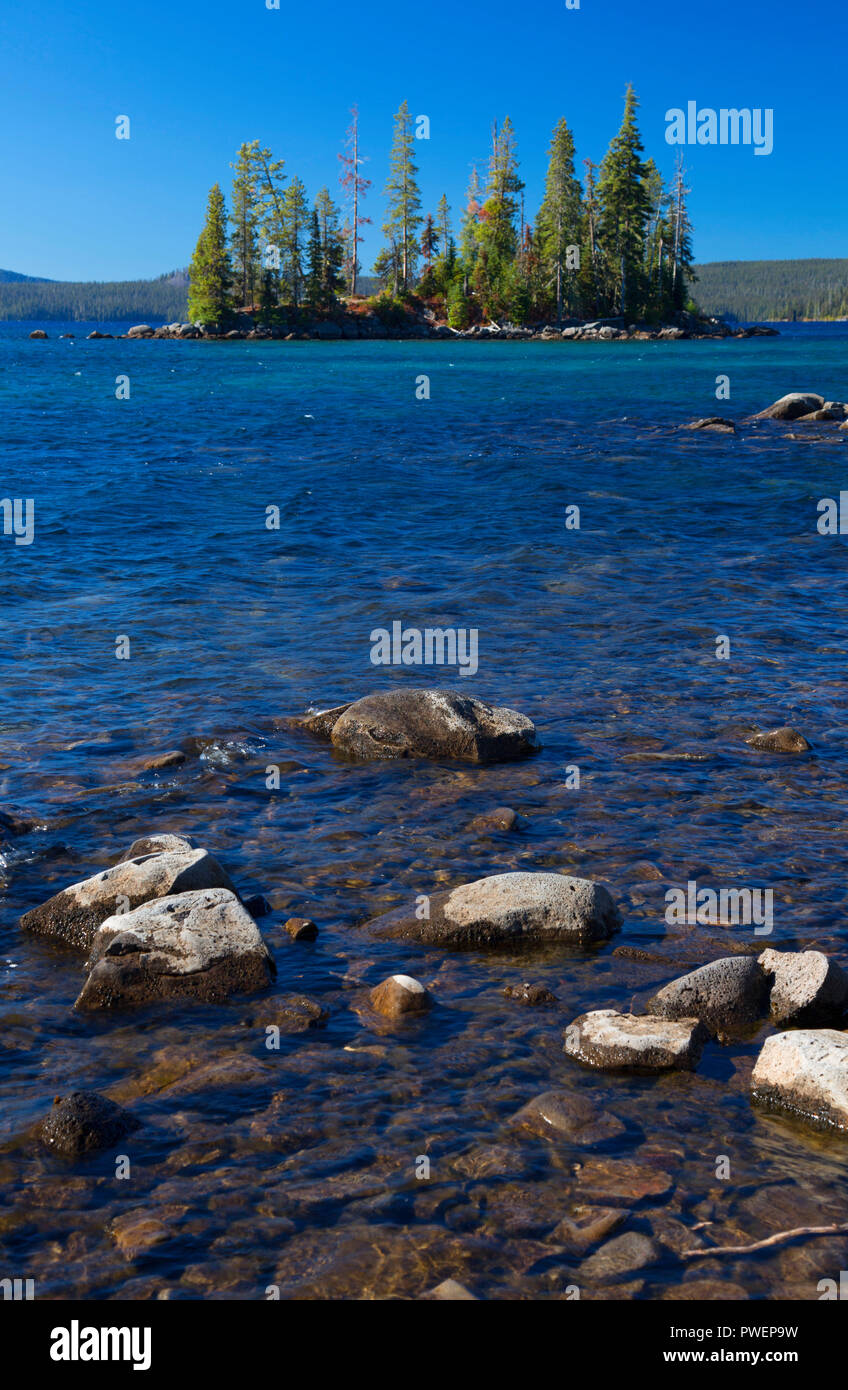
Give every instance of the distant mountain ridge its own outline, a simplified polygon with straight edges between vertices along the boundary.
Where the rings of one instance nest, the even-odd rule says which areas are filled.
[[[814,259],[716,262],[695,266],[696,281],[693,287],[693,296],[704,313],[750,322],[757,320],[834,319],[848,316],[848,258]]]
[[[149,319],[155,322],[185,321],[187,313],[188,272],[182,268],[151,280],[108,282],[74,282],[54,281],[0,270],[0,321],[82,321],[141,322]]]

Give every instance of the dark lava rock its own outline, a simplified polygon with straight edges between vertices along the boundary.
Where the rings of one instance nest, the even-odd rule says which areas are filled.
[[[762,1019],[768,1008],[768,980],[755,957],[737,956],[716,960],[666,985],[646,1004],[647,1012],[666,1019],[697,1018],[712,1032],[721,1037],[743,1032]]]
[[[538,744],[535,727],[527,717],[506,707],[493,707],[481,701],[449,691],[402,688],[368,696],[351,704],[333,724],[331,738],[334,747],[351,757],[359,759],[429,758],[461,760],[481,764],[515,760],[537,752]]]
[[[425,944],[466,948],[483,946],[514,945],[552,941],[565,942],[580,947],[608,939],[620,926],[620,917],[612,897],[603,885],[588,880],[555,873],[514,872],[487,877],[429,897],[426,916],[419,916],[420,905],[413,909],[400,908],[372,920],[367,926],[377,936],[415,940]]]
[[[745,740],[749,746],[759,751],[787,753],[797,753],[811,750],[811,746],[805,737],[797,731],[788,726],[784,726],[768,731],[761,731]]]
[[[310,919],[299,917],[291,917],[284,924],[284,929],[293,940],[312,941],[318,937],[318,926]]]
[[[139,1127],[139,1121],[127,1111],[110,1100],[93,1092],[80,1091],[63,1098],[55,1098],[52,1109],[38,1128],[38,1137],[46,1147],[66,1157],[78,1157],[86,1153],[113,1146]]]

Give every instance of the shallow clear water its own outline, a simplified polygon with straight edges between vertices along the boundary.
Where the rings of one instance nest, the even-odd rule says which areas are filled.
[[[666,929],[665,890],[678,883],[774,889],[774,945],[804,943],[845,954],[846,632],[845,540],[818,535],[816,502],[848,485],[848,435],[826,426],[761,426],[736,437],[680,433],[678,425],[703,414],[746,415],[794,388],[846,397],[848,340],[843,328],[720,344],[226,343],[97,341],[27,339],[28,326],[4,325],[0,342],[3,496],[35,499],[34,544],[0,536],[2,800],[44,826],[7,844],[0,950],[0,1274],[35,1277],[40,1297],[265,1297],[414,1297],[451,1274],[487,1298],[560,1297],[576,1282],[586,1297],[708,1295],[716,1280],[752,1297],[817,1298],[816,1282],[846,1267],[848,1241],[833,1239],[738,1260],[679,1262],[675,1252],[702,1243],[699,1221],[719,1244],[757,1239],[783,1227],[845,1218],[845,1142],[751,1110],[747,1085],[757,1043],[708,1047],[698,1073],[655,1080],[583,1073],[562,1054],[563,1027],[586,1007],[627,1007],[687,968],[758,942],[747,928]],[[275,911],[260,923],[278,963],[275,991],[218,1008],[173,1008],[92,1020],[72,1014],[82,962],[18,931],[19,914],[65,884],[106,867],[135,837],[158,829],[191,834],[225,863],[243,891],[264,891]],[[622,934],[597,953],[453,954],[370,940],[364,920],[419,893],[512,868],[563,870],[606,881],[626,915]],[[450,685],[530,714],[544,743],[539,757],[519,765],[346,764],[284,722],[312,705],[338,703],[394,682]],[[69,1166],[39,1152],[26,1135],[56,1093],[93,1087],[131,1105],[145,1125],[126,1145],[132,1176],[116,1180],[114,1153]],[[593,1288],[551,1233],[578,1201],[628,1206],[627,1225],[663,1242],[663,1259],[622,1286]],[[625,1133],[594,1152],[517,1133],[508,1121],[524,1102],[554,1086],[580,1090],[625,1122]],[[479,629],[478,674],[373,667],[369,632],[397,621]],[[401,968],[428,983],[439,1005],[426,1019],[392,1031],[362,1013],[367,987]],[[278,994],[305,993],[331,1010],[328,1025],[264,1046]],[[743,741],[754,726],[797,725],[815,745],[801,760],[753,753]],[[502,997],[504,985],[528,979],[555,990],[558,1005],[536,1010]],[[516,830],[480,834],[473,817],[504,804],[520,815]],[[314,916],[321,934],[313,945],[290,942],[280,925],[291,914]],[[191,754],[182,768],[140,773],[139,759],[178,746]],[[146,1250],[118,1237],[140,1213],[153,1218]],[[266,790],[267,765],[283,765],[280,791]],[[115,400],[115,378],[130,375],[131,400]],[[730,376],[731,400],[715,400],[718,374]],[[578,504],[581,530],[565,529],[565,508]],[[716,636],[730,637],[731,659],[716,660]],[[623,944],[648,951],[648,961],[614,953]],[[130,637],[130,660],[115,659],[118,636]],[[730,1157],[730,1179],[716,1179],[717,1155]],[[420,375],[429,376],[431,400],[415,399]],[[430,1158],[430,1179],[415,1177],[418,1156]],[[266,508],[277,506],[280,530],[266,529]]]

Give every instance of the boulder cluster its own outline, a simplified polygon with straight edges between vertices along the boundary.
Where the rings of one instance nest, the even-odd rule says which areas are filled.
[[[819,394],[810,392],[790,392],[757,413],[744,419],[741,423],[745,425],[756,425],[764,421],[774,421],[786,424],[807,424],[836,423],[841,431],[848,431],[848,404],[839,401],[829,400]],[[692,432],[719,433],[729,435],[738,433],[738,423],[726,417],[712,416],[697,419],[682,427]]]

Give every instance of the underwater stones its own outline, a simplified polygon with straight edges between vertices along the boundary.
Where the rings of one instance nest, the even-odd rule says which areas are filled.
[[[580,1264],[578,1279],[581,1284],[618,1283],[626,1280],[635,1273],[658,1263],[661,1258],[661,1248],[646,1235],[631,1230],[607,1242]]]
[[[206,850],[168,851],[137,855],[89,878],[69,886],[23,916],[20,923],[24,929],[82,949],[89,949],[97,928],[117,911],[127,912],[148,901],[197,890],[220,888],[235,892],[229,876]]]
[[[369,997],[372,1008],[378,1013],[388,1018],[397,1018],[408,1014],[426,1012],[432,1007],[433,1001],[431,994],[419,981],[407,975],[398,974],[388,978],[371,990]]]
[[[558,998],[553,992],[540,985],[526,982],[520,985],[507,985],[502,992],[505,998],[509,998],[534,1007],[556,1003]]]
[[[350,757],[361,760],[407,758],[456,759],[480,764],[514,760],[537,752],[538,745],[535,727],[527,717],[509,708],[492,706],[474,698],[447,691],[423,689],[398,689],[367,696],[344,708],[332,726],[330,736],[333,746]],[[320,732],[317,720],[327,724],[328,714],[311,717],[311,732]]]
[[[657,1199],[668,1194],[674,1187],[673,1179],[667,1172],[651,1165],[628,1160],[605,1157],[593,1157],[584,1162],[577,1173],[576,1188],[577,1196],[591,1202],[611,1206],[628,1207],[636,1205],[650,1198]]]
[[[275,973],[273,963],[255,924],[233,893],[222,887],[162,897],[128,912],[112,916],[102,923],[94,936],[89,963],[90,974],[74,1006],[79,1010],[139,1006],[159,999],[188,998],[217,1003],[237,993],[249,993],[265,988]]]
[[[647,1002],[646,1009],[652,1015],[668,1019],[697,1018],[714,1034],[721,1036],[745,1030],[763,1017],[768,1005],[768,981],[755,957],[736,956],[716,960],[673,981],[661,989]]]
[[[848,1130],[848,1034],[830,1029],[790,1031],[774,1035],[766,1040],[754,1067],[751,1079],[752,1095],[754,1100],[795,1115],[817,1126]]]
[[[79,1091],[62,1098],[56,1097],[52,1108],[39,1127],[38,1136],[43,1145],[64,1157],[79,1157],[87,1153],[114,1146],[130,1133],[139,1127],[139,1121],[127,1111],[112,1101],[94,1092]]]
[[[609,1070],[632,1069],[640,1071],[695,1070],[709,1032],[697,1018],[689,1017],[672,1020],[623,1014],[611,1009],[588,1012],[578,1017],[565,1031],[564,1051],[574,1059],[594,1068]]]
[[[297,726],[302,728],[317,737],[325,739],[330,739],[334,725],[344,712],[351,707],[348,703],[309,714],[294,721]]]
[[[430,897],[427,901],[427,917],[418,917],[418,909],[397,909],[370,921],[369,929],[378,936],[415,940],[425,944],[471,947],[559,941],[582,947],[608,939],[620,926],[620,917],[612,897],[603,885],[588,880],[555,873],[514,872],[486,877]]]
[[[516,827],[517,819],[516,813],[509,807],[497,807],[490,811],[480,814],[469,823],[468,830],[478,834],[486,834],[495,831],[509,831]]]
[[[819,951],[787,952],[767,949],[757,959],[766,976],[773,976],[770,994],[770,1011],[772,1020],[781,1025],[805,1026],[830,1025],[840,1022],[848,1005],[848,975],[833,961]]]
[[[824,398],[818,394],[793,392],[782,397],[751,418],[756,420],[763,419],[771,419],[791,421],[823,408],[825,404]]]
[[[318,935],[317,925],[311,919],[299,917],[291,917],[284,924],[284,929],[294,941],[314,941]]]
[[[797,731],[787,725],[767,731],[761,731],[746,739],[747,745],[759,751],[787,753],[797,753],[811,750],[811,746],[805,737]]]
[[[422,1296],[427,1299],[441,1301],[479,1301],[476,1296],[464,1285],[452,1278],[448,1278]]]
[[[565,1140],[573,1144],[588,1146],[603,1142],[624,1132],[625,1126],[617,1117],[607,1112],[602,1112],[585,1096],[563,1089],[554,1089],[543,1093],[529,1102],[518,1111],[510,1123],[513,1128],[527,1129],[543,1137]]]
[[[583,1204],[575,1207],[568,1215],[564,1217],[550,1234],[550,1242],[568,1254],[582,1256],[620,1226],[630,1213],[626,1208],[615,1208]]]
[[[282,1034],[294,1034],[325,1026],[330,1016],[329,1010],[314,1000],[305,995],[290,993],[275,996],[264,1001],[261,1009],[256,1011],[253,1020],[253,1026],[265,1028],[272,1026],[278,1028]]]

